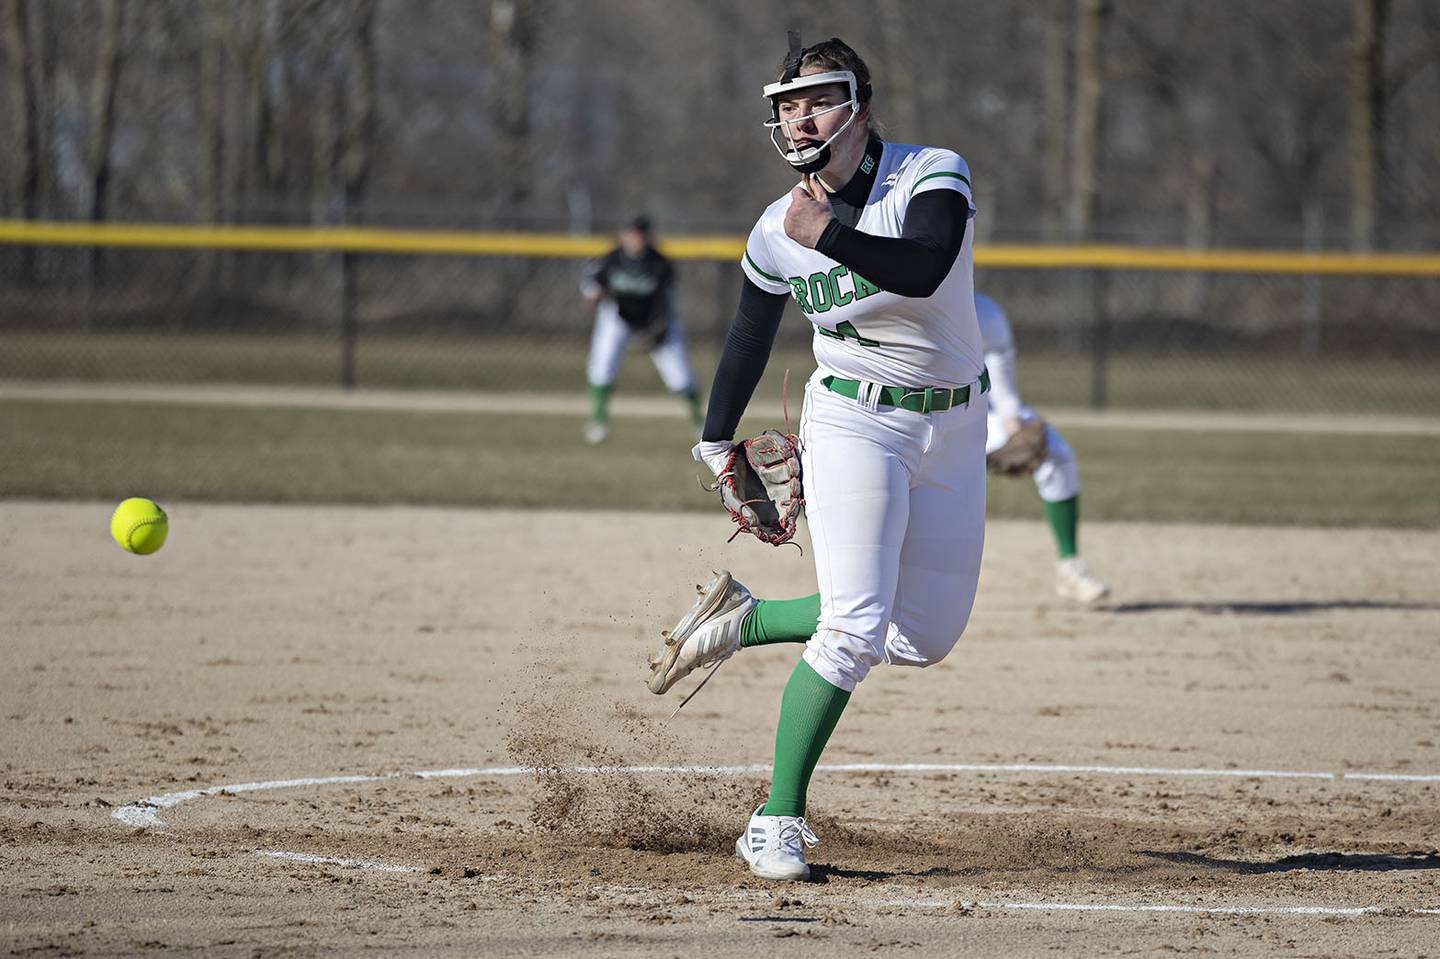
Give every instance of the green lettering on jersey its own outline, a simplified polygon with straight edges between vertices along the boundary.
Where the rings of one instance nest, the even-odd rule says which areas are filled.
[[[827,282],[827,274],[823,271],[810,275],[808,283],[811,300],[814,307],[814,312],[819,313],[828,312],[834,305]]]
[[[852,301],[856,297],[852,291],[841,291],[838,282],[839,278],[849,274],[849,269],[842,265],[838,265],[826,274],[826,282],[830,300],[835,307],[843,307]]]
[[[852,273],[855,291],[854,298],[857,300],[863,299],[875,293],[881,292],[880,288],[869,281],[857,273]]]
[[[836,340],[853,339],[859,345],[863,347],[877,347],[881,345],[878,341],[864,337],[849,320],[840,322],[834,330],[817,326],[817,331],[822,335]]]
[[[805,279],[801,277],[790,277],[788,281],[792,288],[793,296],[803,313],[808,315],[814,312],[810,305],[808,297],[808,287]]]

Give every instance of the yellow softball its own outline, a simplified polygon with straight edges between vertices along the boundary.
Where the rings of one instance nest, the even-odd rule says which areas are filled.
[[[156,552],[164,544],[168,531],[168,518],[164,510],[152,500],[135,497],[122,501],[113,513],[111,521],[111,535],[120,546],[131,553],[146,555]]]

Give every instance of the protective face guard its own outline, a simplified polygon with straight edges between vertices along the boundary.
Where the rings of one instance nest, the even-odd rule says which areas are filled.
[[[858,115],[860,108],[855,75],[850,71],[832,71],[805,76],[766,85],[762,93],[772,104],[772,120],[766,122],[772,143],[783,158],[801,174],[816,173],[829,163],[831,143],[848,129]],[[836,83],[846,84],[850,98],[844,103],[789,120],[779,120],[779,97],[801,90]],[[850,109],[850,115],[839,129],[821,144],[800,150],[794,149],[790,125],[846,108]],[[777,135],[783,131],[785,141],[783,145]]]

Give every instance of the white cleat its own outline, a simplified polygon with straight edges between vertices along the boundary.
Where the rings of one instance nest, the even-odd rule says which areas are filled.
[[[608,435],[608,424],[597,421],[591,421],[586,426],[583,433],[584,438],[587,443],[592,445],[596,445],[605,441]]]
[[[698,668],[719,666],[740,648],[741,620],[757,603],[747,588],[733,580],[729,571],[721,570],[707,583],[696,587],[700,597],[673,629],[664,633],[665,642],[657,657],[651,660],[648,687],[653,694],[664,694],[678,681]]]
[[[752,816],[745,832],[736,842],[736,856],[748,864],[752,873],[764,879],[787,881],[804,881],[810,878],[810,870],[805,860],[805,848],[817,846],[819,841],[803,817],[771,816],[761,815],[762,806]]]
[[[1057,566],[1056,592],[1060,597],[1086,604],[1090,604],[1098,601],[1108,595],[1109,587],[1091,575],[1084,560],[1077,555],[1058,561]]]

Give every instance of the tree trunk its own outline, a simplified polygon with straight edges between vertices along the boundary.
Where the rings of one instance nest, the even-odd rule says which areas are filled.
[[[1045,235],[1048,241],[1054,242],[1062,236],[1067,198],[1066,184],[1067,178],[1066,155],[1069,116],[1068,111],[1068,40],[1070,29],[1070,0],[1050,0],[1044,31],[1043,112],[1044,121],[1042,174],[1044,178],[1045,209],[1043,214]]]
[[[488,44],[496,101],[493,105],[496,131],[495,166],[498,184],[496,210],[504,227],[525,229],[528,225],[523,219],[532,191],[530,108],[529,87],[544,7],[539,3],[514,0],[492,0]],[[496,272],[500,286],[490,301],[491,321],[501,326],[513,322],[519,303],[519,291],[528,284],[534,264],[506,259]]]
[[[1097,189],[1096,182],[1102,73],[1100,42],[1104,11],[1103,0],[1076,0],[1075,102],[1071,165],[1071,177],[1067,224],[1071,242],[1082,243],[1091,239]],[[1099,409],[1107,400],[1106,374],[1108,341],[1103,305],[1101,278],[1096,271],[1079,271],[1076,276],[1073,302],[1080,304],[1081,314],[1071,329],[1071,347],[1079,350],[1083,341],[1083,330],[1089,330],[1092,362],[1091,405]]]
[[[1090,238],[1096,198],[1096,179],[1100,102],[1103,84],[1100,45],[1102,22],[1104,13],[1103,0],[1076,0],[1075,103],[1070,187],[1067,222],[1070,239],[1074,242],[1082,242]]]
[[[88,133],[85,153],[88,167],[88,219],[95,223],[105,219],[109,180],[112,170],[110,155],[115,125],[116,90],[122,59],[122,44],[123,8],[118,0],[106,0],[101,4],[94,75],[90,92]],[[95,298],[100,285],[104,251],[92,247],[87,253],[84,319],[86,328],[94,328]]]
[[[1351,246],[1357,250],[1367,251],[1374,248],[1376,236],[1377,189],[1379,169],[1379,145],[1382,134],[1383,99],[1381,71],[1383,63],[1383,28],[1388,0],[1352,0],[1353,24],[1349,62],[1351,160]]]
[[[221,0],[207,0],[200,9],[203,22],[200,58],[199,103],[201,162],[199,215],[202,222],[208,225],[218,224],[222,220],[223,158],[225,147],[224,114],[224,52],[223,37],[227,27]],[[198,291],[212,302],[218,294],[221,252],[208,250],[200,253],[197,274]]]
[[[375,30],[376,0],[359,0],[350,21],[354,24],[354,68],[346,70],[345,111],[346,122],[338,157],[343,191],[342,220],[347,223],[365,222],[364,196],[372,161],[376,130],[376,81],[378,69]],[[345,252],[341,257],[341,322],[342,340],[341,387],[352,388],[357,384],[357,355],[359,328],[359,256]]]
[[[27,0],[3,0],[0,4],[0,31],[10,69],[9,84],[11,106],[8,111],[14,125],[13,137],[16,145],[17,165],[4,212],[25,219],[37,218],[40,166],[38,98],[30,63],[31,51]],[[16,282],[21,285],[33,284],[36,261],[34,247],[24,246],[17,251],[15,262],[18,275]]]

